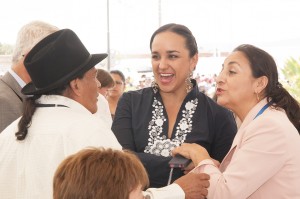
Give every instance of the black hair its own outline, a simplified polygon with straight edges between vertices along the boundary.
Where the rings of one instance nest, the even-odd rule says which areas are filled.
[[[111,69],[110,74],[115,74],[120,76],[124,84],[125,82],[125,77],[123,73],[119,70],[112,70]]]
[[[150,50],[152,50],[152,44],[154,39],[156,35],[160,33],[169,31],[177,34],[180,35],[185,38],[186,42],[186,46],[189,51],[189,56],[192,57],[197,53],[198,53],[198,48],[196,40],[191,31],[185,26],[180,24],[171,23],[160,27],[152,34],[150,41]]]

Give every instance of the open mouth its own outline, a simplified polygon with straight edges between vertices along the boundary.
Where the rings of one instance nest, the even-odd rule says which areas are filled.
[[[174,74],[168,73],[161,73],[159,77],[160,77],[160,81],[163,83],[167,83],[171,82],[174,76]]]

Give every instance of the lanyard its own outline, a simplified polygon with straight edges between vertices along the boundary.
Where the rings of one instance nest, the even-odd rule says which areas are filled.
[[[58,104],[37,104],[35,105],[37,108],[41,108],[42,106],[42,108],[47,107],[65,107],[69,108],[69,107],[64,105]]]
[[[265,107],[262,107],[253,120],[255,119],[260,115],[270,106],[272,102],[270,102],[265,105],[263,106]]]

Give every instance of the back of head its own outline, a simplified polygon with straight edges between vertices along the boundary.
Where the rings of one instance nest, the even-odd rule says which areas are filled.
[[[265,51],[252,45],[247,44],[243,44],[234,49],[234,51],[238,51],[243,53],[247,58],[250,64],[251,68],[253,77],[258,78],[265,75],[268,79],[268,83],[263,93],[263,97],[267,97],[268,101],[274,102],[274,106],[275,108],[279,107],[285,110],[289,119],[297,129],[300,133],[300,111],[299,104],[289,93],[281,84],[279,81],[278,76],[277,66],[275,61],[271,55]]]
[[[97,78],[100,83],[101,83],[101,87],[113,87],[114,85],[114,81],[109,72],[106,71],[102,69],[97,69]]]
[[[57,27],[47,23],[40,21],[33,21],[25,25],[19,30],[12,57],[12,64],[15,65],[25,55],[41,40],[52,33],[53,33],[59,30]]]
[[[54,176],[53,191],[53,199],[66,199],[83,198],[96,199],[103,198],[108,199],[129,198],[129,193],[140,185],[145,188],[148,184],[148,176],[142,164],[136,156],[130,152],[126,152],[111,149],[95,148],[88,149],[85,149],[65,159],[59,166]]]

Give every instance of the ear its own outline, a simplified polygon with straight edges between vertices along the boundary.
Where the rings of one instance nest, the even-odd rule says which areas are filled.
[[[70,87],[73,92],[76,96],[80,96],[81,95],[80,88],[79,82],[80,83],[78,78],[75,79],[70,82]]]
[[[268,83],[268,78],[266,76],[262,76],[256,79],[255,87],[256,85],[255,92],[256,93],[260,94],[258,93],[260,93],[267,87]]]
[[[196,67],[198,60],[198,53],[197,53],[191,58],[190,69],[191,72],[195,70],[196,68]]]

